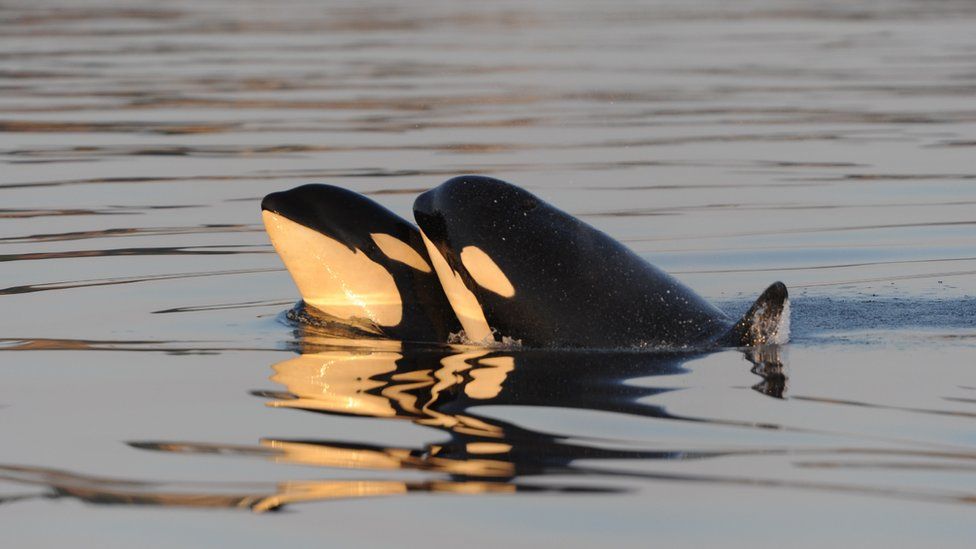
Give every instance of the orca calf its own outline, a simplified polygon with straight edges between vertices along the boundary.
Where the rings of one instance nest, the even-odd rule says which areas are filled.
[[[489,344],[505,336],[530,347],[575,348],[697,348],[715,346],[749,346],[784,342],[788,334],[788,291],[782,282],[771,284],[741,319],[736,321],[611,237],[516,186],[497,179],[480,176],[460,176],[418,196],[412,209],[420,230],[365,197],[337,187],[314,184],[267,196],[262,203],[265,225],[275,247],[292,276],[312,317],[323,317],[331,324],[353,326],[358,334],[416,341],[443,341],[462,326],[466,341]]]
[[[298,288],[303,300],[290,314],[293,319],[313,323],[333,332],[352,337],[379,337],[407,341],[446,341],[451,334],[459,331],[460,327],[429,261],[424,244],[416,227],[370,199],[355,192],[329,185],[304,185],[291,190],[267,195],[261,205],[264,225],[274,247]]]

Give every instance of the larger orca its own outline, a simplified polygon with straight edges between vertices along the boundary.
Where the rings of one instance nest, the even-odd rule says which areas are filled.
[[[414,214],[439,279],[470,341],[492,340],[498,333],[534,347],[591,347],[596,348],[653,347],[745,346],[779,342],[787,335],[784,324],[788,295],[786,286],[778,281],[768,288],[738,323],[688,288],[611,237],[571,215],[552,206],[523,189],[500,180],[481,176],[460,176],[418,196],[414,204]]]
[[[264,222],[273,244],[291,274],[306,305],[299,318],[345,329],[341,334],[405,340],[446,342],[450,334],[462,332],[468,342],[490,344],[508,337],[530,347],[573,348],[697,348],[713,346],[748,346],[783,342],[788,332],[788,293],[783,283],[772,284],[738,322],[732,319],[688,288],[604,233],[518,187],[494,178],[462,175],[418,196],[413,207],[419,229],[362,195],[330,185],[307,185],[267,196],[262,203]]]

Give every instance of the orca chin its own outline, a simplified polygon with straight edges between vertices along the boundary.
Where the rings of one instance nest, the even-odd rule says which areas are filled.
[[[785,343],[789,332],[788,288],[779,281],[770,286],[737,322],[682,284],[606,234],[520,188],[500,180],[481,176],[458,176],[418,196],[413,208],[418,228],[362,195],[330,185],[308,185],[266,196],[262,203],[265,225],[274,246],[299,289],[304,301],[327,323],[353,328],[353,332],[404,340],[442,342],[462,328],[467,341],[492,344],[504,336],[531,347],[570,348],[698,348],[716,346],[750,346]]]

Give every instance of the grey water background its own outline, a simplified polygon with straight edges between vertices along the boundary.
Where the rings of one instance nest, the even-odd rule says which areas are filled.
[[[971,545],[976,505],[976,4],[967,1],[749,2],[138,2],[3,1],[0,10],[0,514],[5,546],[340,545],[631,545]],[[675,358],[541,356],[512,351],[486,367],[474,354],[429,363],[428,352],[329,341],[314,350],[280,318],[297,295],[260,227],[259,200],[266,193],[309,182],[331,182],[363,192],[406,217],[415,194],[461,173],[486,173],[517,183],[618,238],[732,313],[740,313],[767,284],[782,279],[792,291],[792,341],[777,357],[786,375],[765,377],[737,350]],[[444,405],[404,413],[414,395],[432,400],[432,379]],[[499,382],[500,397],[470,389],[488,378]],[[280,513],[254,514],[270,501],[287,503]],[[370,377],[356,376],[357,359],[371,364]]]

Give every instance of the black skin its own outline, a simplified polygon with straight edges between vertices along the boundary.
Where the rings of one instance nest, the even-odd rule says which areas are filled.
[[[460,326],[434,272],[425,273],[387,257],[372,240],[370,233],[386,233],[408,244],[429,263],[428,255],[418,230],[415,226],[363,195],[335,186],[319,184],[311,184],[267,195],[261,203],[262,210],[270,211],[323,234],[353,249],[359,249],[371,260],[381,265],[390,272],[394,279],[403,302],[402,321],[395,327],[381,327],[384,337],[406,341],[446,341],[450,333],[460,332]]]
[[[478,299],[489,325],[503,335],[520,339],[525,346],[539,347],[633,348],[705,346],[715,344],[740,344],[730,334],[735,322],[680,282],[654,266],[611,237],[520,188],[496,179],[480,176],[459,176],[419,196],[413,206],[418,225]],[[460,261],[460,253],[467,246],[477,246],[500,267],[516,290],[510,299],[478,286]]]

